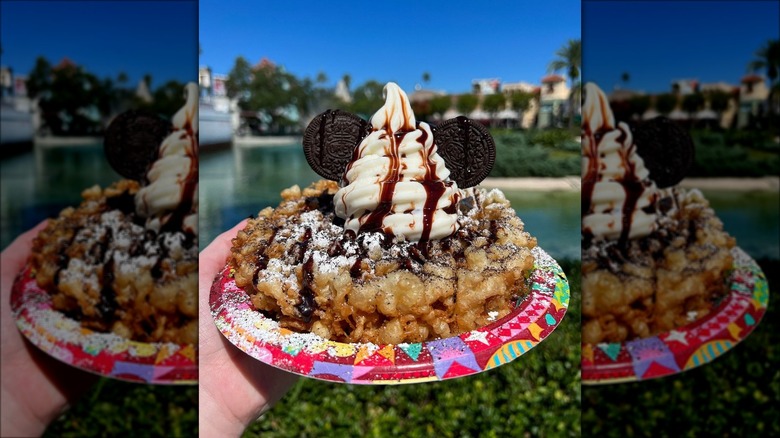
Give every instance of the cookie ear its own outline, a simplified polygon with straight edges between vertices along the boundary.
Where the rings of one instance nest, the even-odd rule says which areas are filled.
[[[688,173],[694,162],[695,154],[695,149],[690,133],[673,121],[663,116],[660,116],[639,125],[633,130],[633,137],[637,152],[642,158],[645,165],[649,172],[649,176],[659,188],[666,188],[678,184]]]
[[[369,123],[354,114],[339,110],[327,110],[314,118],[308,126],[303,137],[303,143],[304,153],[308,163],[317,174],[329,180],[339,181],[352,158],[353,152],[369,131]]]
[[[121,176],[141,182],[145,181],[147,172],[156,159],[162,141],[168,136],[172,129],[171,123],[152,113],[141,110],[130,110],[117,115],[106,130],[104,137],[104,152],[109,163]]]
[[[454,180],[461,189],[475,186],[486,178],[495,164],[496,150],[494,141],[490,133],[483,125],[464,116],[459,116],[455,118],[447,120],[432,128],[439,155],[443,158],[450,173],[450,179]]]

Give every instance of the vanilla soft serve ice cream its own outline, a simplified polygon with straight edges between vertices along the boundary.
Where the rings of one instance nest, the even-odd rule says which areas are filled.
[[[197,234],[198,185],[198,86],[194,83],[188,83],[185,88],[186,104],[172,117],[173,131],[163,141],[160,147],[158,157],[147,174],[149,184],[138,191],[135,198],[137,213],[147,219],[147,227],[158,231],[166,229],[182,229]]]
[[[385,104],[370,119],[370,132],[357,147],[343,177],[342,186],[336,194],[334,202],[337,215],[345,220],[345,228],[357,232],[381,231],[409,241],[426,241],[444,238],[458,230],[457,204],[462,195],[456,183],[447,179],[450,173],[437,149],[430,126],[424,122],[417,123],[407,96],[399,86],[391,82],[385,86]]]
[[[585,87],[586,97],[583,109],[583,128],[582,149],[583,153],[582,222],[583,236],[597,240],[605,239],[625,242],[629,239],[645,236],[651,233],[656,227],[655,203],[658,197],[658,189],[652,181],[642,159],[637,153],[629,126],[623,122],[616,124],[606,96],[594,83],[588,83]]]

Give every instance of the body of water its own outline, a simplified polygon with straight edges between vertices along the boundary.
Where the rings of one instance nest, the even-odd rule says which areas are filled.
[[[102,143],[68,146],[37,146],[31,151],[0,160],[0,210],[2,245],[3,249],[20,233],[32,227],[44,219],[57,216],[63,208],[78,205],[81,201],[81,191],[97,184],[104,187],[122,178],[110,167],[104,156]]]
[[[203,153],[200,159],[200,213],[201,249],[217,235],[248,216],[253,215],[265,207],[279,205],[281,190],[296,184],[303,187],[321,178],[308,166],[300,146],[268,146],[256,147],[234,146],[232,150],[225,150]],[[538,239],[538,244],[555,258],[580,258],[580,192],[546,192],[503,190],[525,224],[525,229]]]
[[[201,250],[221,232],[268,206],[278,206],[281,190],[296,184],[304,187],[320,178],[307,164],[299,146],[270,146],[256,147],[235,146],[229,149],[203,152],[200,159],[200,244]],[[46,218],[55,216],[65,207],[79,205],[83,190],[96,184],[105,187],[121,178],[108,164],[100,144],[38,147],[29,152],[0,160],[0,216],[2,227],[2,248],[6,247],[18,234]],[[704,193],[730,233],[736,238],[739,245],[755,258],[780,258],[780,203],[777,192],[756,191],[746,192],[708,190]],[[578,192],[551,192],[520,190],[503,190],[530,233],[538,239],[539,245],[556,258],[579,258],[580,232],[580,196]]]
[[[743,249],[754,258],[761,258],[780,259],[780,198],[777,191],[729,191],[701,190],[724,225],[724,229],[736,239],[737,245]]]

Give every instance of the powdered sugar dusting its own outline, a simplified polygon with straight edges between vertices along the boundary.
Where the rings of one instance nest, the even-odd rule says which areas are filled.
[[[486,341],[486,336],[498,336],[506,324],[510,324],[518,318],[532,318],[527,323],[545,319],[547,311],[565,312],[566,303],[555,302],[553,297],[561,283],[543,283],[523,300],[521,305],[500,325],[489,325],[454,337],[413,344],[383,345],[368,342],[358,343],[344,343],[327,340],[313,333],[294,332],[281,327],[279,323],[255,309],[247,293],[236,285],[230,274],[230,266],[226,267],[214,284],[210,296],[211,313],[217,327],[229,341],[251,356],[263,362],[284,370],[309,377],[331,380],[334,375],[345,382],[368,384],[399,383],[442,380],[450,377],[439,375],[433,369],[437,361],[454,357],[455,352],[447,350],[447,356],[441,356],[450,345],[460,348],[460,354],[476,354],[468,349],[489,348],[495,350],[496,346]],[[375,368],[363,360],[369,358],[379,358],[379,354],[387,358],[403,354],[431,354],[434,362],[417,361],[412,366],[391,360],[393,365],[385,365]],[[532,278],[556,277],[556,273],[561,273],[559,265],[545,252],[538,248],[533,251],[537,262]],[[488,319],[495,324],[499,312],[489,312]],[[369,369],[373,369],[370,380],[359,378]],[[314,250],[311,255],[316,259],[326,256]],[[560,323],[563,313],[558,313],[553,329]],[[544,340],[553,330],[546,331],[538,341]],[[523,313],[525,308],[536,309],[531,313]],[[483,370],[472,370],[469,374],[477,373]],[[549,309],[540,313],[538,309]],[[556,290],[543,290],[550,287]],[[513,342],[512,338],[504,342]],[[329,269],[326,262],[324,269]]]
[[[123,369],[121,363],[132,363],[126,372],[132,374],[134,370],[142,374],[136,377],[143,379],[150,383],[194,383],[194,380],[179,380],[173,375],[163,376],[179,366],[188,374],[195,375],[197,368],[195,362],[184,364],[180,361],[178,366],[166,366],[165,373],[156,373],[157,361],[171,356],[184,349],[193,347],[168,342],[150,343],[136,342],[112,333],[96,332],[82,328],[79,322],[67,317],[52,308],[52,301],[48,293],[39,287],[27,268],[20,276],[12,289],[11,304],[14,317],[21,332],[35,345],[50,355],[64,362],[95,373],[120,378],[125,378],[112,372]],[[149,369],[148,373],[144,374],[141,369]],[[197,354],[193,353],[192,360],[196,360]]]

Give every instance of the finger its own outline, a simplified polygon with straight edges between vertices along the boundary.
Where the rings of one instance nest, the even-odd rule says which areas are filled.
[[[2,252],[2,268],[0,275],[2,282],[2,289],[4,292],[9,289],[11,283],[15,277],[24,266],[30,256],[32,248],[32,243],[35,237],[46,227],[48,220],[44,220],[31,229],[21,234],[6,248]]]
[[[204,279],[208,281],[212,279],[224,266],[230,254],[232,244],[231,240],[237,235],[238,231],[244,228],[248,220],[245,219],[229,230],[216,237],[199,255],[199,277],[202,285]]]

